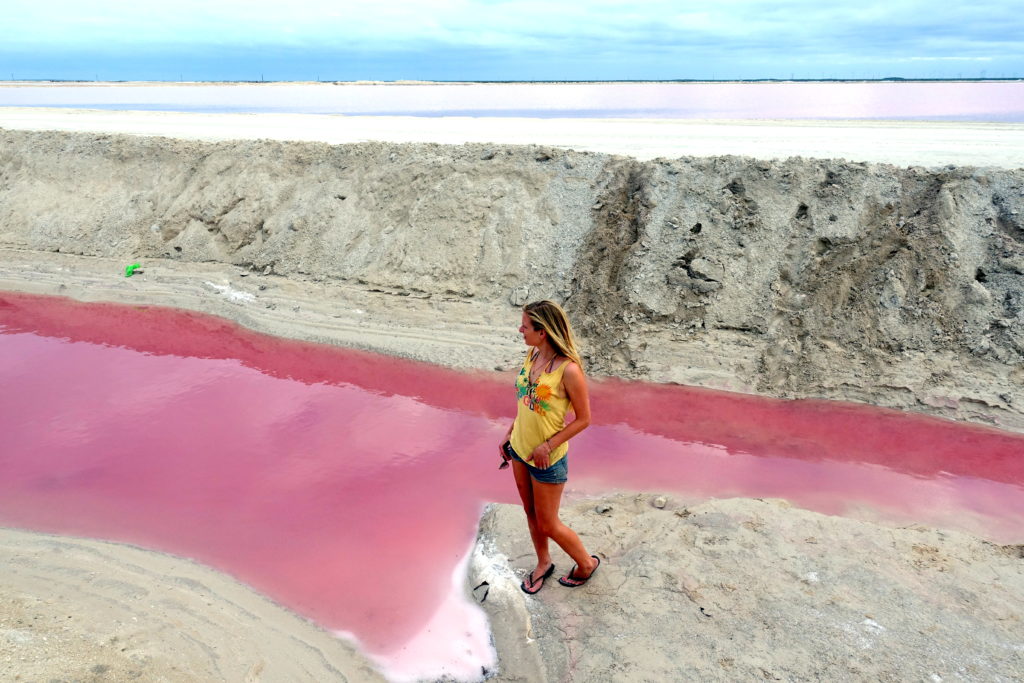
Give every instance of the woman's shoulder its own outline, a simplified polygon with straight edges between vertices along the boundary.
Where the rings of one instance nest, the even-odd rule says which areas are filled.
[[[587,380],[586,375],[579,363],[571,359],[567,359],[561,366],[561,379],[564,384],[575,385],[585,384]]]
[[[575,361],[566,357],[566,362],[562,364],[564,374],[568,374],[571,373],[576,375],[583,376],[583,371],[580,365]]]
[[[582,372],[578,364],[570,358],[565,356],[558,356],[554,366],[554,372],[560,371],[564,374],[572,372],[573,373],[580,373]]]

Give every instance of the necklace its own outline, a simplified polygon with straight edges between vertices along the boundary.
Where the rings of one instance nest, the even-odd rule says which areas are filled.
[[[537,361],[540,360],[540,351],[538,350],[537,354],[531,366],[529,379],[531,384],[535,386],[539,380],[540,375],[544,372],[543,368],[551,363],[557,354],[553,354],[550,358],[544,360],[542,363],[538,364]],[[534,376],[534,367],[540,367],[541,372]]]

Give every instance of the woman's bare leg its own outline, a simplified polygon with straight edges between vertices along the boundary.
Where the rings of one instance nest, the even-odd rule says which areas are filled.
[[[588,578],[599,563],[589,555],[576,533],[561,521],[558,513],[565,484],[555,484],[543,483],[531,480],[533,504],[538,532],[555,541],[576,563],[578,568],[573,576],[578,579]]]
[[[551,564],[548,537],[541,532],[538,524],[535,509],[533,481],[526,466],[517,460],[513,460],[512,465],[517,486],[527,518],[530,533],[537,557],[537,565],[530,575],[530,584],[534,583],[533,578],[542,576]]]

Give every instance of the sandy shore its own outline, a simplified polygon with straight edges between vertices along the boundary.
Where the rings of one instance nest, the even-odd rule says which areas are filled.
[[[351,644],[323,630],[223,574],[181,558],[125,545],[0,528],[0,680],[149,681],[370,681],[385,680]]]
[[[524,596],[518,584],[536,562],[520,508],[507,505],[493,506],[484,516],[469,579],[495,630],[503,680],[514,681],[843,681],[1016,681],[1024,667],[1024,549],[1020,546],[998,546],[964,534],[913,526],[899,528],[793,509],[785,501],[733,499],[694,504],[658,494],[622,494],[595,500],[569,501],[561,514],[603,564],[584,588],[566,589],[555,581],[572,567],[572,561],[557,549],[552,553],[557,571],[536,596]]]
[[[791,157],[834,158],[909,166],[942,166],[948,164],[1018,168],[1024,165],[1024,124],[872,121],[727,121],[623,119],[558,119],[310,115],[302,114],[208,114],[138,111],[115,111],[0,107],[0,128],[15,130],[50,130],[159,136],[210,141],[270,139],[274,140],[324,142],[335,144],[370,141],[397,142],[429,142],[445,144],[486,143],[524,145],[542,145],[629,156],[642,160],[688,156],[742,155],[764,159],[783,159]]]

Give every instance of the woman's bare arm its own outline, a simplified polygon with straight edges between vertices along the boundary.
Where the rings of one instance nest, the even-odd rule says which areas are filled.
[[[570,362],[565,369],[563,375],[563,384],[567,395],[570,399],[576,419],[548,440],[553,450],[588,427],[591,420],[591,413],[588,389],[586,378],[580,367],[574,362]]]
[[[551,452],[574,436],[580,433],[589,426],[591,417],[588,388],[585,375],[575,362],[569,362],[564,370],[562,380],[566,393],[570,400],[576,417],[574,421],[567,425],[563,429],[535,448],[531,456],[535,466],[541,469],[546,469],[549,465],[549,457]]]

